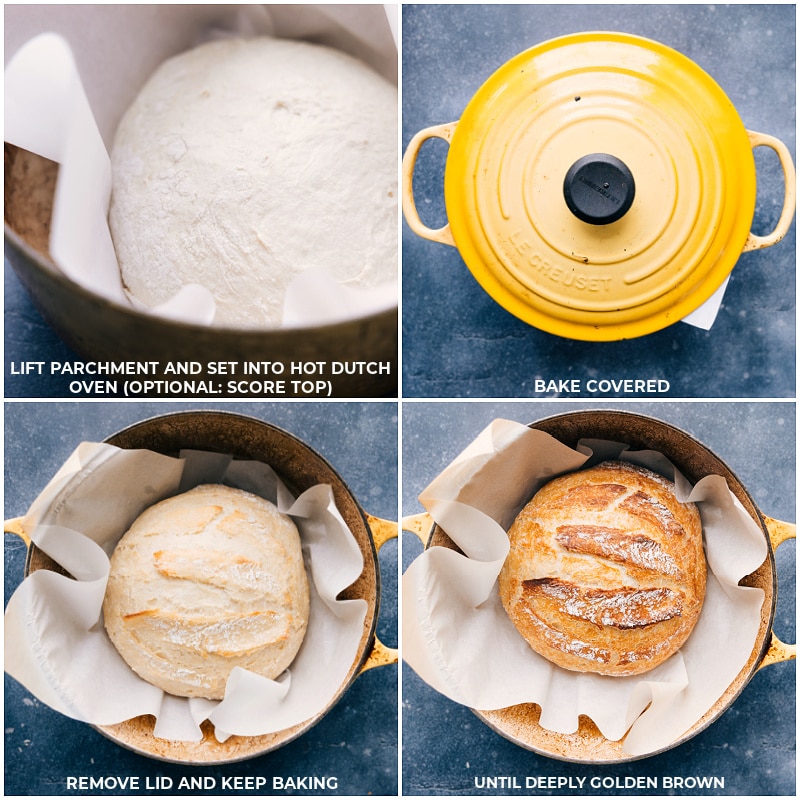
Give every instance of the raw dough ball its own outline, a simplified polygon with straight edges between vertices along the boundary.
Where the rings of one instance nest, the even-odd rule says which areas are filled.
[[[153,75],[120,122],[112,150],[113,191],[109,221],[124,283],[130,294],[150,308],[167,301],[185,284],[199,283],[209,290],[218,303],[214,325],[259,328],[280,326],[285,290],[294,276],[312,267],[324,268],[337,283],[366,288],[397,279],[397,89],[364,64],[336,50],[304,42],[263,38],[212,42],[165,61]]]
[[[222,699],[230,670],[237,666],[274,679],[291,664],[303,640],[309,616],[309,589],[303,562],[299,534],[292,520],[269,502],[250,493],[219,485],[204,485],[156,504],[140,515],[115,548],[103,608],[106,631],[122,657],[139,676],[167,692],[181,696]]]

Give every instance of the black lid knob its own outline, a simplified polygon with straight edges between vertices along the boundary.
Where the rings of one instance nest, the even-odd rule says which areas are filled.
[[[608,154],[597,153],[585,156],[574,163],[567,173],[564,183],[564,195],[567,205],[574,215],[585,222],[597,225],[609,224],[620,219],[630,208],[634,198],[635,186],[632,173],[620,159]]]

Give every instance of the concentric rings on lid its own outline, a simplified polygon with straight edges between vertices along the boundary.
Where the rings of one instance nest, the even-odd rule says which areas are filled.
[[[756,190],[755,165],[747,131],[726,94],[697,64],[674,50],[650,40],[619,33],[584,33],[545,42],[508,61],[485,82],[465,109],[453,136],[445,174],[445,196],[452,235],[467,265],[484,288],[509,311],[544,330],[574,338],[608,340],[641,335],[663,328],[699,307],[720,287],[743,250],[754,214]]]

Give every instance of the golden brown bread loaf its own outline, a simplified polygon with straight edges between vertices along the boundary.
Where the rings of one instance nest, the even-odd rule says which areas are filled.
[[[139,516],[114,550],[103,609],[106,630],[122,657],[141,678],[170,693],[181,696],[222,699],[230,670],[237,665],[269,678],[276,678],[293,660],[303,640],[309,616],[309,593],[299,534],[291,519],[266,500],[243,491],[220,485],[205,485],[155,504]]]
[[[522,510],[509,530],[510,551],[499,576],[500,598],[510,618],[533,649],[557,665],[570,670],[620,676],[639,674],[658,666],[683,645],[699,617],[705,593],[706,570],[700,516],[694,504],[682,504],[675,497],[673,483],[653,472],[624,462],[606,462],[595,467],[561,476],[546,484]]]

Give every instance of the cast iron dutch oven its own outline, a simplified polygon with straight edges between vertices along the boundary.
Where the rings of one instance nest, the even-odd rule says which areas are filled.
[[[662,452],[692,484],[709,474],[723,475],[730,490],[762,531],[768,547],[768,557],[757,570],[742,580],[740,584],[762,589],[764,594],[759,631],[746,664],[724,693],[699,721],[663,750],[669,750],[687,741],[720,717],[740,694],[757,671],[767,665],[795,658],[795,646],[782,643],[772,630],[777,596],[777,578],[774,552],[779,544],[795,536],[795,525],[766,517],[758,508],[744,486],[726,464],[714,453],[687,433],[663,421],[629,412],[605,410],[592,410],[561,414],[533,423],[529,427],[549,434],[567,446],[575,447],[582,438],[604,439],[628,444],[632,450],[649,449]],[[632,756],[623,752],[621,742],[607,740],[588,718],[581,716],[578,730],[573,734],[555,733],[539,726],[540,708],[535,704],[522,704],[499,710],[472,710],[491,728],[522,747],[555,759],[584,763],[620,763],[654,755]],[[426,513],[404,520],[404,528],[418,534],[428,548],[438,546],[457,549],[446,533]]]
[[[397,535],[397,524],[370,516],[361,507],[347,486],[331,465],[306,444],[288,432],[260,420],[229,412],[195,411],[174,413],[145,420],[108,437],[105,442],[124,449],[146,449],[174,457],[183,449],[196,449],[229,454],[236,458],[261,461],[273,469],[292,492],[299,494],[315,484],[326,483],[332,487],[336,505],[358,544],[364,559],[363,571],[357,580],[339,595],[340,599],[362,599],[368,604],[357,654],[335,696],[320,713],[300,724],[277,733],[251,737],[233,736],[223,742],[216,740],[210,723],[203,723],[203,739],[198,742],[173,741],[156,738],[153,734],[155,720],[149,716],[138,717],[119,724],[94,727],[115,742],[142,755],[170,762],[197,764],[219,764],[240,761],[274,750],[293,740],[315,725],[335,705],[359,674],[371,668],[397,662],[397,652],[385,647],[375,636],[380,600],[380,579],[377,552],[384,543]],[[62,569],[28,539],[18,519],[5,522],[5,530],[20,535],[28,546],[25,574],[41,569]]]
[[[723,284],[741,253],[780,242],[791,224],[796,203],[793,159],[785,145],[774,137],[746,130],[731,102],[717,83],[693,61],[660,43],[623,33],[587,32],[554,39],[527,50],[500,67],[478,90],[457,122],[426,128],[412,137],[403,160],[403,210],[410,229],[423,238],[455,246],[478,282],[502,307],[533,326],[564,337],[598,342],[646,335],[679,320],[702,305]],[[443,184],[448,223],[436,231],[423,224],[415,205],[412,183],[417,157],[424,142],[434,136],[450,143]],[[773,232],[763,237],[750,232],[756,202],[756,173],[753,149],[762,145],[776,151],[786,180],[781,216]]]

